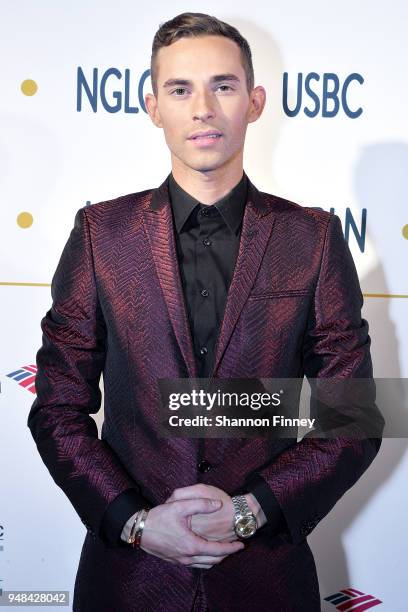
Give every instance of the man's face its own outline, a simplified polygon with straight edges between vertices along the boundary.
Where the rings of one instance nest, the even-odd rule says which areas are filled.
[[[179,165],[203,172],[217,169],[237,158],[242,158],[245,136],[248,123],[256,120],[261,113],[265,102],[264,89],[260,87],[254,89],[249,96],[247,89],[245,72],[241,62],[240,49],[235,42],[224,37],[211,35],[197,38],[183,38],[169,46],[160,49],[157,56],[157,99],[151,94],[146,95],[146,105],[150,116],[155,125],[163,128],[166,142],[171,152],[173,164]],[[191,139],[194,132],[214,130],[221,132],[221,136],[213,139]]]

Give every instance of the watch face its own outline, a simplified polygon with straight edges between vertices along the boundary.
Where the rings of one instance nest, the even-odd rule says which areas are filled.
[[[251,536],[256,532],[257,525],[255,517],[251,516],[244,516],[236,521],[235,528],[236,532],[239,537],[246,538]]]

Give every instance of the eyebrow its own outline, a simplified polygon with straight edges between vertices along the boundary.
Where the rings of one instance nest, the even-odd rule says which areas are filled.
[[[225,74],[221,74],[211,77],[210,83],[215,83],[223,81],[238,82],[239,84],[240,80],[237,75],[230,73]],[[191,80],[179,78],[173,78],[165,81],[163,88],[171,87],[177,85],[190,86],[193,84]]]

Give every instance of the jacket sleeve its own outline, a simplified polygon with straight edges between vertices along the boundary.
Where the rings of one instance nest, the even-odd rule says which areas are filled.
[[[304,372],[307,378],[372,378],[372,365],[370,351],[371,338],[368,334],[368,322],[360,317],[363,299],[355,266],[348,246],[343,236],[340,219],[335,214],[330,214],[325,237],[318,279],[305,333],[303,347]],[[301,542],[328,513],[348,489],[358,480],[374,459],[381,445],[381,437],[360,439],[356,438],[321,438],[305,437],[298,443],[293,444],[257,473],[248,476],[246,487],[261,477],[271,489],[284,515],[288,531],[284,536],[295,544]]]
[[[94,271],[92,250],[86,208],[77,210],[73,228],[63,250],[51,283],[52,305],[41,321],[42,345],[37,354],[36,397],[29,413],[27,423],[42,459],[55,482],[67,496],[93,538],[98,536],[111,547],[117,544],[118,530],[112,527],[104,531],[101,526],[105,510],[113,500],[126,490],[129,507],[146,504],[138,487],[107,442],[98,438],[97,426],[90,414],[95,414],[101,407],[100,375],[104,367],[106,347],[106,326],[98,299]],[[116,537],[106,537],[107,530]]]

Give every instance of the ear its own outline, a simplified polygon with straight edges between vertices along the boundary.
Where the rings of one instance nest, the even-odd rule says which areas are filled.
[[[263,86],[256,86],[252,91],[250,95],[250,100],[248,108],[248,123],[256,121],[262,113],[266,102],[266,92]]]
[[[158,127],[162,127],[161,117],[158,109],[158,105],[156,97],[152,94],[149,93],[145,95],[145,105],[151,120]]]

